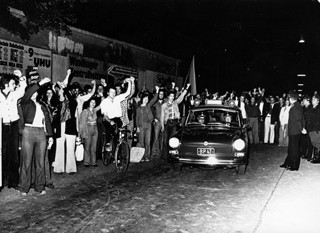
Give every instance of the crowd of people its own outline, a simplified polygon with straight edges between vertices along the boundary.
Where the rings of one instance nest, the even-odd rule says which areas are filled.
[[[165,96],[167,90],[156,86],[153,93],[145,89],[140,91],[135,88],[135,81],[133,77],[127,78],[115,85],[107,84],[105,79],[101,79],[98,85],[95,80],[82,88],[76,81],[71,84],[72,74],[69,69],[64,80],[53,84],[49,78],[40,78],[38,73],[33,71],[29,73],[27,79],[18,69],[12,74],[2,74],[1,79],[0,103],[2,122],[2,143],[3,185],[1,189],[5,186],[19,190],[22,196],[26,196],[31,187],[41,195],[46,194],[46,188],[52,189],[54,187],[51,177],[52,172],[58,174],[66,173],[73,176],[77,171],[76,148],[80,140],[84,146],[83,157],[83,167],[97,166],[97,159],[102,159],[102,146],[110,143],[118,128],[126,127],[130,132],[127,139],[130,147],[134,145],[145,149],[142,161],[148,161],[154,158],[167,157],[163,150],[164,140],[168,140],[180,122],[180,110],[178,106],[184,99],[189,86],[179,91],[173,82],[173,90],[169,90],[167,100]],[[136,133],[138,137],[134,141]]]
[[[221,96],[217,93],[210,93],[206,88],[203,93],[195,95],[188,93],[189,84],[180,90],[172,83],[167,87],[161,87],[155,86],[154,90],[137,90],[134,77],[127,78],[115,85],[107,84],[105,79],[101,79],[98,85],[95,80],[82,88],[76,81],[71,84],[72,74],[69,69],[63,81],[53,83],[47,78],[40,78],[36,72],[29,74],[28,80],[17,70],[12,74],[5,74],[1,76],[0,104],[2,121],[2,143],[3,187],[18,189],[22,196],[26,196],[32,187],[41,195],[46,194],[46,188],[54,188],[51,176],[52,172],[59,174],[65,173],[72,175],[76,173],[79,165],[76,160],[75,152],[77,146],[76,142],[81,140],[84,146],[83,157],[83,167],[97,166],[97,159],[102,159],[102,147],[105,142],[110,143],[118,128],[126,127],[130,132],[127,138],[130,147],[135,146],[145,148],[142,161],[148,161],[157,158],[167,159],[168,141],[182,123],[190,107],[205,103],[209,100],[220,100],[225,103],[232,101],[241,110],[242,118],[250,126],[249,139],[251,144],[263,143],[276,144],[282,147],[290,147],[290,137],[292,133],[290,126],[290,111],[298,99],[298,95],[294,93],[277,96],[266,96],[264,88],[254,88],[253,91],[243,92],[239,95],[234,92],[227,92]],[[299,151],[299,156],[315,163],[320,163],[320,122],[319,97],[316,92],[312,98],[305,96],[299,105],[303,110],[302,117],[298,119],[302,128],[298,134],[303,136],[294,139]],[[289,169],[293,168],[288,159],[283,166]],[[294,170],[298,169],[299,165],[295,165]]]

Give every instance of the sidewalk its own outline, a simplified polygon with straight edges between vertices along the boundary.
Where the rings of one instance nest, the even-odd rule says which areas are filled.
[[[55,188],[51,190],[46,187],[47,195],[49,195],[66,187],[74,185],[75,186],[79,185],[84,182],[88,182],[93,181],[97,179],[104,179],[105,175],[109,173],[111,177],[117,176],[115,165],[111,164],[107,166],[103,165],[102,160],[97,160],[98,167],[84,167],[83,162],[77,163],[77,171],[74,175],[70,175],[66,173],[60,174],[53,173],[52,176],[53,184]],[[19,191],[14,189],[8,189],[6,186],[0,193],[0,206],[8,202],[22,198]],[[129,166],[129,170],[139,169],[143,166],[144,167],[152,167],[163,162],[160,160],[155,160],[150,162],[130,163]],[[31,188],[27,197],[38,197],[37,193]]]
[[[260,215],[260,222],[254,232],[257,233],[300,233],[304,232],[309,233],[319,233],[320,231],[319,223],[320,205],[320,164],[312,164],[302,159],[299,171],[288,171],[284,169],[278,182],[275,186],[271,195]]]

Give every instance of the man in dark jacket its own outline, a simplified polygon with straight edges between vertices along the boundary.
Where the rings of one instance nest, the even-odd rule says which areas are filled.
[[[302,133],[306,133],[304,127],[304,120],[303,111],[302,107],[298,101],[298,94],[294,91],[290,91],[289,94],[289,99],[290,103],[292,106],[290,109],[289,113],[288,130],[289,139],[288,148],[288,154],[285,160],[284,164],[283,164],[279,166],[285,168],[288,170],[292,171],[296,171],[299,169],[300,161],[299,147],[299,143],[301,136]]]
[[[311,124],[310,116],[311,118],[311,114],[310,114],[313,109],[311,103],[310,97],[307,95],[303,97],[303,108],[305,120],[305,127],[308,133],[301,136],[300,145],[300,150],[301,158],[303,159],[307,159],[309,162],[312,158],[313,150],[313,146],[311,142],[310,136],[309,134],[310,130],[309,125],[309,121]]]
[[[162,147],[162,141],[161,122],[161,106],[164,101],[164,89],[160,89],[158,95],[158,100],[152,107],[154,116],[153,129],[154,134],[153,136],[152,151],[151,156],[153,157],[157,157],[161,155]]]
[[[49,136],[49,142],[52,146],[53,140],[53,132],[48,109],[37,101],[37,90],[41,87],[39,86],[51,81],[47,78],[43,78],[38,84],[34,84],[27,89],[21,101],[23,115],[24,127],[22,134],[22,156],[20,178],[21,183],[20,186],[21,196],[26,196],[29,191],[32,182],[31,177],[32,158],[34,157],[36,166],[35,167],[35,190],[39,192],[40,195],[46,194],[45,187],[45,157],[47,146],[47,141],[46,136]]]
[[[309,115],[307,123],[310,137],[312,145],[315,147],[314,152],[314,156],[312,160],[311,159],[311,163],[320,163],[320,114],[320,109],[319,102],[320,96],[317,94],[312,97],[312,109],[310,110],[308,115]]]
[[[260,110],[258,105],[259,104],[255,102],[255,97],[251,97],[251,103],[245,106],[246,113],[249,125],[251,128],[251,130],[249,132],[249,137],[250,143],[254,143],[255,144],[259,143],[258,121],[260,114]]]

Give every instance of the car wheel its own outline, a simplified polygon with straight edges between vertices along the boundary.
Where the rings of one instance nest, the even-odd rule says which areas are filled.
[[[180,163],[174,163],[173,166],[174,171],[179,172],[183,171],[182,170],[182,164]]]
[[[246,173],[247,165],[241,165],[237,167],[237,172],[238,174],[243,175]]]

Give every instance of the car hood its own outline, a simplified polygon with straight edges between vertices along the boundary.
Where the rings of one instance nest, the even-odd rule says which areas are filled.
[[[219,143],[227,143],[232,141],[235,137],[239,137],[241,134],[241,130],[237,128],[226,128],[228,129],[220,128],[212,128],[204,127],[199,129],[200,128],[194,129],[196,128],[185,128],[182,132],[182,141],[185,143],[189,141],[194,143],[199,142],[203,142],[205,141]]]

